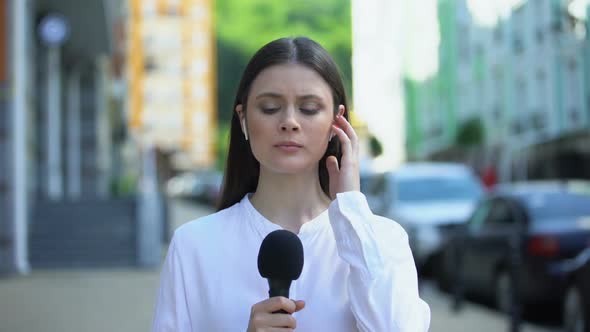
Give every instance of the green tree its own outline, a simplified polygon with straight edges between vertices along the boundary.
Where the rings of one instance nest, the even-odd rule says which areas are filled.
[[[483,144],[485,139],[485,130],[481,120],[479,117],[473,117],[466,120],[462,123],[458,129],[457,134],[455,141],[456,145],[461,147],[474,146]]]
[[[369,147],[370,153],[373,158],[380,156],[383,152],[383,148],[381,143],[378,138],[373,135],[369,135]]]

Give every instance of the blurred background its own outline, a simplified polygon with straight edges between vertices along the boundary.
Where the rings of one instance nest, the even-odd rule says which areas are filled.
[[[587,0],[318,0],[312,1],[232,0],[0,0],[0,331],[146,331],[150,327],[162,260],[175,227],[214,211],[223,177],[233,99],[245,64],[259,47],[278,37],[306,35],[320,42],[334,57],[342,71],[349,94],[352,122],[361,140],[361,188],[374,212],[398,221],[408,233],[420,277],[421,295],[432,309],[431,331],[589,331],[590,311],[590,43]]]

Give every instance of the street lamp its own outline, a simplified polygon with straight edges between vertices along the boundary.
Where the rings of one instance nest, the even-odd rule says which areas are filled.
[[[47,79],[46,83],[47,121],[47,150],[48,160],[47,167],[48,181],[47,192],[49,199],[58,200],[63,197],[62,151],[61,136],[61,65],[61,46],[68,40],[70,33],[69,23],[64,15],[57,13],[49,13],[42,17],[38,25],[37,30],[40,40],[47,48]]]

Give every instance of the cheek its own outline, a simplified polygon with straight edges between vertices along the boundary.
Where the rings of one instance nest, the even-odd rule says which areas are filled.
[[[309,124],[310,132],[312,132],[313,133],[315,138],[318,138],[323,137],[327,139],[331,131],[331,126],[333,122],[330,118],[326,118],[328,119],[322,119],[322,121],[319,121],[312,123]]]
[[[323,155],[328,145],[331,131],[331,123],[325,124],[327,123],[315,124],[312,129],[309,131],[314,133],[310,138],[312,141],[317,143],[316,145],[319,151]],[[337,139],[336,136],[332,139]]]
[[[249,136],[256,140],[256,138],[260,137],[263,139],[268,136],[272,134],[272,129],[273,125],[271,119],[264,119],[256,117],[252,117],[248,119],[248,130]]]

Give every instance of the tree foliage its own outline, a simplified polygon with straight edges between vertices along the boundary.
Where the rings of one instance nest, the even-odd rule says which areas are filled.
[[[480,145],[484,143],[485,137],[485,131],[484,127],[480,118],[476,117],[471,118],[466,120],[462,123],[458,129],[455,142],[457,146],[461,146],[463,147]]]
[[[369,147],[370,155],[374,158],[379,157],[383,152],[383,148],[381,143],[378,138],[373,135],[369,135]]]

